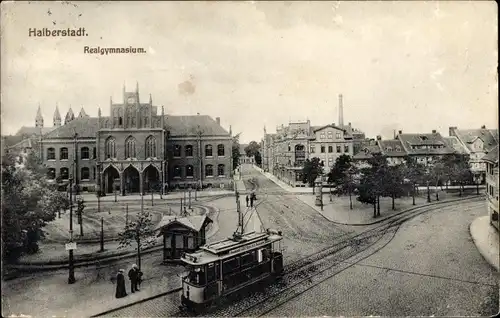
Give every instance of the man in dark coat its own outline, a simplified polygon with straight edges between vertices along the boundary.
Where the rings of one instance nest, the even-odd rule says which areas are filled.
[[[138,276],[139,271],[136,264],[133,264],[131,269],[129,270],[128,275],[131,282],[131,292],[134,293],[135,291],[139,291],[138,286]]]
[[[123,268],[122,270],[121,268],[117,274],[116,279],[117,284],[116,289],[116,295],[115,293],[116,298],[122,298],[126,296],[127,296],[125,284],[124,272]]]
[[[246,199],[246,207],[249,207],[249,197],[247,194]]]

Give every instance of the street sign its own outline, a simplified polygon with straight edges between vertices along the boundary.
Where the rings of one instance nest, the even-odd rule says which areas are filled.
[[[66,243],[65,246],[66,250],[73,250],[77,249],[77,243],[75,242],[69,242],[71,243]]]

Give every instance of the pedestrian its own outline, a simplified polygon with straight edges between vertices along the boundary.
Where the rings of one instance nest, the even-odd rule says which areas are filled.
[[[246,207],[250,206],[249,205],[249,197],[250,196],[246,195]]]
[[[126,296],[127,296],[125,284],[124,271],[123,269],[120,269],[117,274],[116,279],[117,283],[116,290],[116,295],[115,293],[116,298],[122,298]]]
[[[254,198],[252,194],[250,197],[250,207],[253,208],[253,206]]]
[[[136,264],[133,264],[131,269],[129,270],[128,275],[131,282],[131,292],[134,293],[135,291],[139,291],[138,286],[138,273],[139,271]]]

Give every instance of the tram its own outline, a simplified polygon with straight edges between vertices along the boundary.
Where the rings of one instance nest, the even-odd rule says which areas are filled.
[[[182,285],[181,308],[196,312],[200,312],[230,295],[242,291],[258,284],[269,283],[280,277],[283,272],[283,256],[281,247],[282,233],[276,230],[269,229],[262,233],[253,232],[247,233],[235,233],[232,237],[200,247],[196,252],[184,254],[181,259],[188,269],[186,273],[182,278]]]

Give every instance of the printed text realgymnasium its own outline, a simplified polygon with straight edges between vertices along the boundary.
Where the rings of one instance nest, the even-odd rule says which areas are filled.
[[[102,55],[115,54],[136,54],[147,53],[145,49],[143,48],[136,48],[131,46],[127,47],[104,48],[99,47],[93,47],[85,46],[84,49],[84,53],[87,54],[98,54]]]

